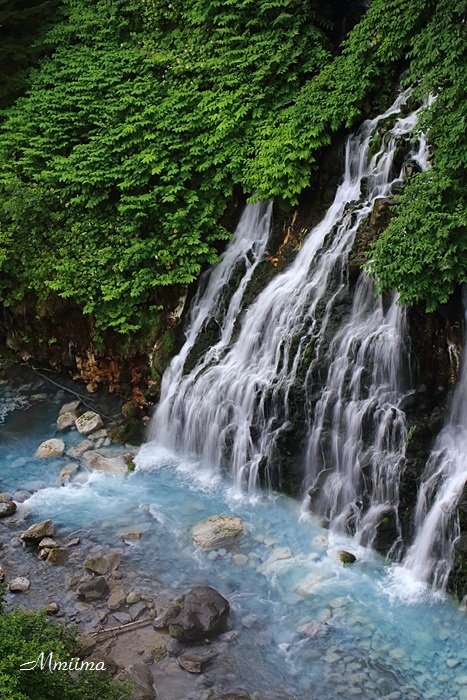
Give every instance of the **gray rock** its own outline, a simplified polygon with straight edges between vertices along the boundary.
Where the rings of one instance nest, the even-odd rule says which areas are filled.
[[[83,413],[80,417],[76,419],[75,424],[77,429],[80,434],[87,435],[101,428],[104,424],[102,418],[96,413],[92,411],[88,411]]]
[[[122,612],[115,612],[114,611],[113,616],[120,624],[125,624],[131,622],[131,617],[128,613]]]
[[[178,664],[184,669],[190,673],[200,674],[206,667],[217,655],[216,651],[208,650],[194,650],[192,651],[186,652],[177,657]]]
[[[244,534],[245,530],[244,525],[241,519],[236,517],[219,515],[217,516],[212,516],[194,526],[192,530],[192,539],[197,546],[203,548],[211,548],[233,540]]]
[[[165,648],[167,652],[168,655],[174,657],[178,655],[183,651],[183,647],[182,644],[175,639],[171,639],[166,643]]]
[[[59,604],[55,602],[53,602],[46,606],[45,611],[47,615],[55,615],[59,612],[60,608]]]
[[[5,502],[0,502],[0,518],[2,518],[7,517],[12,515],[16,512],[17,508],[17,504],[12,501],[3,501]]]
[[[65,430],[75,426],[78,417],[76,413],[72,411],[69,411],[59,415],[57,419],[56,424],[58,430]]]
[[[138,602],[130,607],[129,610],[131,617],[132,620],[136,620],[142,613],[146,611],[147,613],[147,607],[145,603],[143,602]]]
[[[34,524],[29,527],[26,531],[21,534],[21,539],[27,541],[39,541],[46,537],[51,537],[54,533],[54,526],[51,520],[46,520]]]
[[[135,591],[131,591],[128,595],[126,599],[126,604],[131,605],[140,601],[141,597],[140,593],[139,593]]]
[[[351,564],[355,562],[357,560],[355,555],[345,550],[338,550],[337,554],[342,564],[345,565]]]
[[[122,589],[116,589],[112,591],[112,592],[108,600],[108,606],[111,611],[117,610],[125,603],[126,597],[125,591]]]
[[[99,471],[104,471],[114,473],[128,473],[128,466],[123,456],[119,455],[112,457],[107,457],[94,450],[83,452],[82,458],[86,465],[92,469]]]
[[[74,412],[78,409],[81,404],[81,400],[77,400],[66,403],[62,406],[59,412],[59,416],[70,412]]]
[[[124,673],[124,677],[132,681],[137,686],[137,692],[132,696],[132,700],[151,700],[157,696],[154,687],[153,678],[151,673],[146,664],[137,662],[128,666]]]
[[[67,556],[67,549],[60,547],[55,547],[49,550],[46,558],[47,563],[57,565],[63,563]],[[47,548],[43,550],[46,551]]]
[[[30,580],[25,577],[21,576],[15,578],[10,581],[9,586],[9,590],[12,592],[25,592],[29,590],[30,586]]]
[[[103,575],[108,573],[114,569],[117,568],[120,562],[120,554],[114,552],[109,554],[90,557],[86,560],[84,565],[86,569],[98,574]]]
[[[65,445],[63,441],[57,438],[53,438],[43,442],[38,448],[35,454],[35,458],[40,458],[61,457],[65,449]]]
[[[291,550],[287,547],[279,547],[274,549],[269,557],[260,568],[259,570],[261,573],[265,573],[270,570],[274,568],[274,566],[277,562],[286,560],[292,558],[293,554]]]
[[[101,576],[92,578],[80,584],[77,589],[77,594],[79,598],[82,598],[86,601],[98,600],[108,596],[110,592],[109,586],[104,578]]]
[[[212,588],[207,586],[199,586],[192,589],[185,595],[180,598],[180,611],[176,618],[169,624],[169,634],[178,640],[185,641],[195,641],[225,631],[228,625],[228,618],[230,610],[230,606],[228,602],[222,595]]]
[[[60,480],[63,485],[69,483],[71,479],[75,476],[79,469],[79,465],[71,463],[62,468],[60,472]]]
[[[81,455],[87,451],[91,450],[94,444],[89,440],[84,440],[68,450],[66,454],[72,458],[77,458],[81,457]]]
[[[32,495],[29,491],[25,490],[20,490],[22,491],[18,491],[13,494],[13,500],[18,503],[22,503],[29,499]]]

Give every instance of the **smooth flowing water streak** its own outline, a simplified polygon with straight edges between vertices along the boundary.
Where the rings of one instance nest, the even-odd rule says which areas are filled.
[[[259,474],[276,484],[282,458],[278,446],[280,439],[293,430],[293,420],[290,414],[290,396],[303,381],[303,358],[308,353],[307,387],[311,386],[328,362],[326,343],[335,308],[341,300],[342,290],[348,289],[347,259],[360,224],[371,214],[376,199],[389,197],[393,186],[403,178],[403,172],[395,166],[394,157],[400,141],[409,139],[417,121],[417,114],[396,118],[407,96],[402,94],[385,113],[364,123],[359,132],[347,140],[344,174],[333,203],[322,220],[308,235],[303,246],[290,267],[274,278],[243,315],[232,336],[232,320],[220,323],[221,341],[209,349],[191,372],[183,375],[182,367],[201,325],[197,320],[197,307],[203,304],[202,292],[195,304],[186,346],[174,361],[164,382],[161,403],[153,419],[152,436],[157,444],[167,446],[192,457],[215,475],[230,469],[236,489],[255,489]],[[388,310],[383,310],[381,301],[373,300],[374,292],[370,283],[362,279],[357,288],[355,310],[345,330],[359,335],[352,346],[357,354],[363,341],[365,347],[360,353],[354,377],[349,357],[340,377],[350,382],[353,404],[359,408],[354,417],[349,417],[349,434],[337,433],[334,439],[343,443],[335,453],[343,455],[345,446],[357,436],[354,423],[372,412],[379,417],[375,424],[374,471],[387,469],[378,458],[389,446],[388,469],[396,472],[394,453],[403,439],[403,419],[396,406],[401,390],[393,375],[397,372],[403,332],[403,312],[392,302]],[[318,410],[315,429],[311,391],[304,397],[302,410],[308,410],[310,435],[307,464],[307,483],[312,485],[323,470],[318,454],[322,431],[319,410],[325,415],[335,402],[324,387],[324,402]],[[350,503],[355,503],[357,488],[355,477],[346,496],[341,488],[334,488],[336,496],[331,507],[323,506],[332,519],[346,521]],[[393,114],[395,123],[383,137],[381,148],[371,157],[369,145],[381,122]],[[367,364],[371,361],[375,368],[370,386],[375,395],[359,396],[359,386],[363,384],[361,363]],[[384,488],[374,487],[374,513],[398,494],[389,492],[389,473]],[[361,470],[363,445],[358,441],[349,458],[353,469]],[[421,162],[425,157],[426,144],[421,138],[415,155]],[[325,467],[343,475],[342,458],[338,463]],[[345,413],[344,398],[342,390],[341,412]],[[339,341],[334,341],[333,352],[339,349]],[[329,371],[330,382],[336,373]],[[232,242],[232,257],[236,245]]]
[[[416,580],[432,584],[434,589],[445,590],[454,558],[454,546],[460,532],[457,507],[467,481],[467,352],[464,348],[460,374],[445,427],[441,431],[428,461],[419,491],[415,516],[415,535],[414,540],[403,562],[403,566]],[[463,292],[466,324],[467,322],[467,291],[464,287]]]

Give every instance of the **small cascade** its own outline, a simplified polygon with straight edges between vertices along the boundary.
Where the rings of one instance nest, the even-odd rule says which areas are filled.
[[[383,115],[365,122],[359,132],[347,140],[344,173],[334,201],[321,222],[310,232],[292,264],[272,280],[245,312],[241,301],[266,244],[269,215],[263,212],[252,227],[252,209],[248,207],[243,220],[223,258],[202,286],[192,306],[185,345],[164,377],[161,402],[152,421],[152,437],[157,444],[183,453],[215,474],[229,469],[236,489],[254,489],[260,476],[277,485],[284,458],[280,445],[284,436],[292,435],[297,460],[307,465],[301,470],[307,486],[323,492],[313,504],[339,530],[358,525],[366,542],[372,541],[377,521],[389,510],[397,512],[399,463],[404,450],[405,418],[398,405],[403,395],[404,313],[394,300],[376,299],[372,283],[362,275],[357,283],[352,304],[349,300],[348,259],[361,224],[371,215],[378,199],[387,199],[403,178],[403,166],[397,166],[395,157],[402,141],[409,143],[418,115],[397,116],[407,97],[403,93]],[[218,338],[199,359],[192,360],[201,332],[215,319]],[[221,301],[221,289],[231,286],[241,260],[243,273],[229,305]],[[426,160],[426,141],[420,138],[411,157],[423,168]],[[376,153],[370,154],[371,141],[383,122],[386,132]],[[300,414],[304,435],[296,433],[296,415]],[[250,242],[241,246],[242,235]]]
[[[376,297],[372,282],[361,274],[358,281],[349,320],[338,331],[328,351],[331,361],[322,395],[315,407],[311,427],[307,454],[309,494],[313,509],[325,515],[333,528],[339,531],[356,531],[362,544],[372,544],[377,528],[383,518],[391,517],[398,533],[399,474],[404,457],[406,430],[405,415],[398,405],[404,394],[404,363],[407,367],[407,357],[404,308],[397,306],[395,294],[385,308],[381,297]]]
[[[456,540],[460,534],[457,507],[467,481],[467,354],[464,348],[461,366],[461,370],[446,423],[438,437],[427,464],[419,491],[415,515],[415,538],[403,561],[403,567],[411,573],[416,580],[432,584],[434,589],[445,591],[454,558],[454,549]],[[467,324],[467,295],[464,288],[464,303]]]

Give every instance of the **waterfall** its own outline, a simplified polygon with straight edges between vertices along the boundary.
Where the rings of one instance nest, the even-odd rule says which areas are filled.
[[[388,197],[403,177],[403,168],[396,166],[395,154],[402,141],[408,141],[417,121],[417,113],[402,118],[399,112],[407,97],[402,93],[385,113],[364,123],[358,133],[346,140],[345,170],[334,200],[321,222],[310,231],[300,251],[287,269],[273,279],[245,310],[245,291],[265,250],[270,210],[248,207],[229,247],[194,300],[186,333],[186,342],[164,377],[161,402],[152,420],[151,438],[160,444],[192,457],[216,474],[229,469],[236,488],[254,489],[260,475],[271,482],[281,461],[280,440],[287,435],[295,440],[306,486],[325,488],[316,505],[338,529],[349,525],[349,510],[362,509],[358,501],[365,501],[366,519],[358,517],[369,541],[376,522],[387,509],[397,507],[397,473],[404,445],[405,431],[404,414],[397,406],[403,394],[401,360],[404,350],[404,311],[392,300],[376,299],[372,283],[362,276],[356,285],[353,306],[346,309],[338,331],[332,330],[338,308],[345,307],[349,289],[347,260],[361,225],[371,214],[377,201]],[[191,359],[204,331],[214,321],[218,336],[200,360]],[[238,275],[239,263],[243,272],[229,306],[220,301],[222,292]],[[383,123],[391,122],[376,153],[370,154],[371,141]],[[412,156],[423,166],[426,155],[426,141],[421,137]],[[294,421],[300,414],[306,435],[294,435]],[[364,463],[371,465],[366,477]],[[364,435],[363,425],[371,426]]]
[[[410,571],[417,580],[432,584],[435,589],[446,590],[450,571],[454,560],[454,551],[456,540],[460,534],[457,507],[467,481],[467,354],[464,348],[460,374],[446,422],[436,441],[434,448],[428,460],[419,490],[415,515],[415,535],[414,540],[403,561],[404,568]],[[464,287],[464,305],[467,324],[467,294]]]

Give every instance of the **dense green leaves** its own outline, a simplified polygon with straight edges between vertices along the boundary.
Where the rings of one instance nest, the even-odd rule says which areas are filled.
[[[279,196],[294,202],[309,182],[318,154],[337,130],[350,127],[371,111],[383,107],[402,67],[410,66],[408,81],[416,85],[420,99],[430,92],[439,95],[423,120],[433,146],[433,166],[429,174],[416,176],[399,203],[397,215],[375,249],[371,268],[382,289],[396,287],[407,302],[425,298],[430,307],[447,296],[464,275],[462,258],[465,196],[460,184],[465,167],[465,0],[374,0],[340,47],[332,44],[337,35],[333,21],[340,21],[348,3],[319,3],[312,0],[171,0],[63,0],[54,23],[40,44],[50,52],[29,75],[29,92],[4,112],[0,144],[0,294],[4,305],[43,303],[52,294],[71,299],[102,328],[127,333],[139,330],[159,300],[161,287],[194,281],[204,265],[215,262],[220,242],[230,235],[219,223],[236,185],[257,199]]]
[[[425,31],[416,37],[411,55],[411,69],[409,80],[416,85],[416,94],[421,101],[431,95],[437,95],[430,107],[426,109],[420,122],[420,128],[429,135],[431,168],[427,172],[415,174],[403,193],[398,199],[394,217],[375,245],[370,270],[377,279],[380,291],[396,288],[401,293],[401,301],[409,303],[424,302],[428,311],[433,311],[439,303],[446,302],[459,284],[467,281],[467,70],[467,3],[463,0],[439,3]]]
[[[63,297],[74,297],[85,313],[94,313],[98,326],[126,333],[138,329],[146,307],[156,300],[158,287],[194,281],[204,264],[216,261],[216,242],[230,235],[218,223],[235,184],[241,183],[246,161],[254,155],[260,125],[278,121],[305,77],[317,71],[328,59],[329,42],[306,2],[295,1],[215,3],[197,0],[190,3],[98,0],[89,3],[65,0],[66,17],[53,28],[48,38],[57,48],[34,75],[29,95],[8,112],[0,142],[0,158],[3,163],[0,179],[0,240],[2,244],[0,290],[7,305],[29,293],[43,299],[51,290]]]

